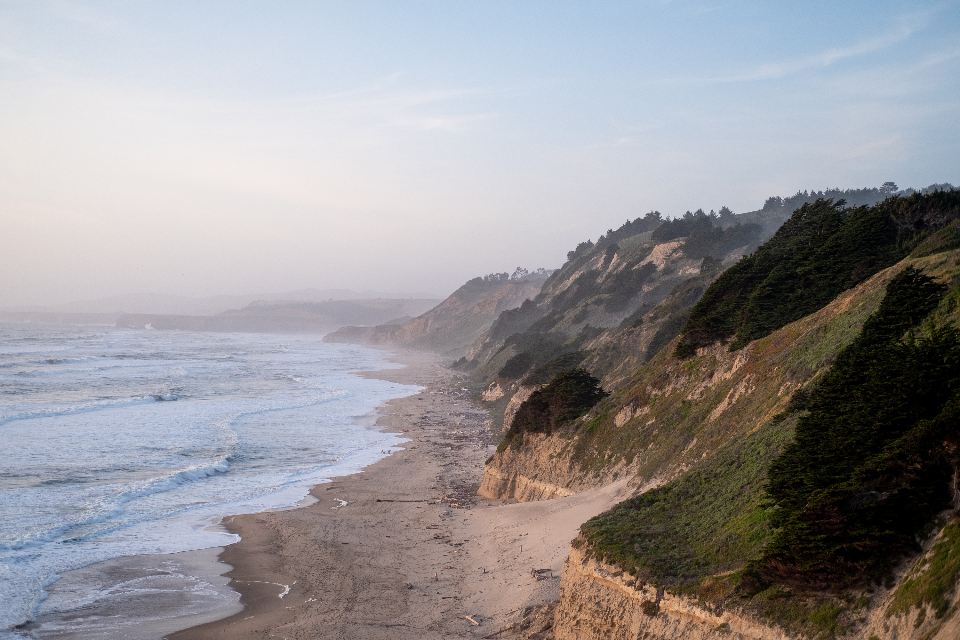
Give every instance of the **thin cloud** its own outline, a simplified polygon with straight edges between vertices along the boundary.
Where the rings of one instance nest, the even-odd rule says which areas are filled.
[[[714,77],[686,78],[672,80],[672,82],[728,83],[741,83],[774,80],[798,74],[811,69],[822,69],[847,59],[856,58],[888,48],[906,40],[918,30],[919,26],[915,24],[909,24],[905,22],[897,29],[890,32],[858,43],[848,47],[833,48],[795,60],[764,64],[755,69],[741,73]]]

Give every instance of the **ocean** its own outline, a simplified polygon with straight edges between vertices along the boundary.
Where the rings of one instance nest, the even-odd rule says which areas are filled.
[[[97,615],[98,607],[117,587],[105,589],[98,581],[74,578],[68,587],[56,591],[58,576],[93,564],[125,557],[216,548],[236,541],[236,537],[217,527],[222,516],[290,507],[304,499],[312,485],[362,469],[402,445],[403,437],[374,429],[375,408],[387,400],[417,393],[418,387],[359,377],[354,372],[392,368],[384,352],[350,345],[324,344],[315,336],[170,332],[91,327],[0,324],[0,638],[54,637],[73,626],[89,625],[90,632],[136,623],[128,614]],[[186,576],[199,601],[227,597],[202,578]],[[123,597],[137,599],[137,581],[124,583]],[[144,598],[156,587],[144,586]],[[30,620],[48,621],[19,627]]]

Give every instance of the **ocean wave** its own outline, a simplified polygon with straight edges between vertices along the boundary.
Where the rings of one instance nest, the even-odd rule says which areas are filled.
[[[77,543],[146,521],[155,519],[158,514],[146,514],[138,518],[123,518],[124,506],[134,500],[156,494],[171,491],[187,483],[200,481],[215,475],[229,473],[230,467],[229,460],[225,457],[217,461],[205,464],[193,465],[166,475],[130,485],[128,489],[109,496],[105,496],[90,506],[87,517],[42,531],[33,532],[25,536],[0,543],[0,551],[21,551],[53,542],[64,544]],[[109,526],[98,527],[85,534],[75,535],[71,533],[105,524],[112,520],[118,521]],[[189,509],[172,509],[161,515],[167,517]]]
[[[182,396],[170,393],[164,393],[133,397],[90,401],[78,405],[63,407],[39,409],[5,415],[0,413],[0,426],[17,421],[66,416],[105,410],[134,405],[175,400],[179,400]]]
[[[78,405],[63,407],[45,408],[5,415],[0,413],[0,426],[15,421],[72,415],[124,406],[156,402],[154,396],[136,396],[138,397],[90,401]]]

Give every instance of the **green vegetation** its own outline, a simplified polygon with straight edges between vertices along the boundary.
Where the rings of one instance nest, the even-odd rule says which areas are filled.
[[[880,579],[904,553],[917,551],[917,538],[929,534],[929,524],[939,511],[950,506],[950,480],[957,467],[960,450],[960,335],[954,327],[960,297],[909,265],[889,280],[883,298],[868,306],[876,310],[865,319],[860,333],[832,358],[833,366],[810,386],[796,390],[785,410],[744,438],[729,437],[716,452],[672,482],[624,502],[583,524],[580,539],[592,555],[635,576],[637,586],[653,583],[695,598],[708,609],[726,606],[730,598],[786,630],[825,640],[845,634],[869,600],[828,596],[870,578]],[[901,613],[926,602],[941,616],[960,572],[960,529],[954,523],[895,597],[890,613]],[[700,423],[703,407],[668,396],[636,398],[619,394],[619,402],[639,402],[658,412],[657,425],[667,429],[673,416]],[[617,433],[608,426],[580,432],[583,443]],[[677,367],[691,373],[711,364],[713,356],[702,356]],[[849,333],[843,312],[831,321],[838,331]],[[761,350],[788,340],[771,337],[756,347]],[[674,431],[665,437],[689,442],[690,435]],[[798,329],[813,343],[825,337]],[[855,307],[849,309],[852,318],[861,315]],[[680,389],[675,396],[685,398],[688,392]]]
[[[688,212],[682,217],[666,221],[653,231],[650,241],[657,244],[680,238],[685,238],[684,255],[691,259],[700,260],[709,255],[723,255],[735,249],[756,244],[760,240],[761,228],[759,224],[735,224],[729,227],[715,226],[717,218],[705,214],[701,211],[694,213]]]
[[[797,589],[836,589],[884,573],[904,552],[916,550],[915,534],[951,501],[947,485],[955,465],[944,449],[944,441],[958,437],[953,426],[960,415],[960,335],[954,327],[930,328],[918,336],[908,332],[937,306],[945,288],[909,266],[891,281],[879,310],[868,319],[858,337],[839,354],[835,363],[815,387],[808,402],[809,414],[800,418],[795,439],[770,467],[768,492],[774,509],[770,523],[776,530],[757,568],[763,579]]]
[[[521,383],[525,385],[536,385],[547,384],[561,373],[578,366],[586,356],[585,352],[577,351],[565,353],[558,356],[531,372]]]
[[[907,615],[913,606],[921,610],[929,604],[937,618],[943,618],[948,612],[949,600],[960,577],[960,526],[956,521],[944,527],[941,539],[934,545],[929,554],[921,558],[908,575],[907,579],[897,588],[892,602],[886,612],[887,617],[900,614]]]
[[[534,392],[519,408],[505,436],[505,441],[512,441],[526,432],[533,432],[550,434],[557,428],[580,418],[608,394],[600,388],[599,381],[583,369],[575,368],[559,374],[546,386]]]
[[[769,241],[721,275],[706,292],[694,308],[675,352],[676,357],[689,358],[700,347],[731,339],[731,350],[735,350],[825,306],[840,293],[899,261],[935,232],[960,217],[960,191],[950,190],[888,199],[876,205],[843,209],[844,200],[821,199],[801,205]],[[939,238],[939,245],[949,246],[955,239],[951,236]]]
[[[796,418],[783,415],[768,423],[745,439],[732,442],[713,455],[700,467],[682,476],[676,481],[621,503],[581,526],[581,531],[597,557],[617,565],[640,581],[668,585],[673,591],[696,590],[707,577],[741,569],[749,560],[756,558],[770,535],[767,527],[768,509],[763,503],[763,489],[766,468],[791,439]]]

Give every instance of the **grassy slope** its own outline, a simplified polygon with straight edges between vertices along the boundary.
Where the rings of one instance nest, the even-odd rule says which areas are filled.
[[[670,348],[664,349],[609,398],[592,410],[589,424],[575,434],[567,453],[582,463],[584,469],[624,461],[634,463],[640,476],[648,479],[670,467],[689,467],[716,451],[735,438],[746,436],[784,410],[793,391],[808,383],[831,364],[838,351],[856,337],[865,319],[877,309],[889,278],[909,263],[940,279],[954,281],[960,271],[956,263],[960,252],[952,251],[918,259],[909,258],[843,294],[825,308],[748,345],[734,354],[719,346],[702,351],[690,360],[680,361],[670,356]],[[615,424],[615,416],[627,407],[639,414],[620,426]]]
[[[630,383],[594,410],[592,425],[575,435],[568,454],[580,459],[585,469],[635,457],[639,472],[646,478],[672,467],[690,467],[664,489],[628,501],[583,525],[584,540],[596,555],[637,576],[638,581],[666,584],[672,591],[691,594],[708,604],[723,606],[739,580],[738,572],[757,557],[768,539],[767,514],[762,488],[769,463],[792,438],[797,412],[784,413],[791,390],[814,379],[857,334],[864,320],[877,308],[890,278],[909,263],[951,286],[952,290],[937,312],[939,321],[956,322],[960,301],[960,250],[919,258],[909,258],[845,294],[820,311],[750,344],[743,352],[737,372],[709,387],[710,376],[724,378],[733,355],[714,348],[683,364],[669,357],[669,349],[640,371]],[[841,632],[854,616],[856,605],[825,597],[796,598],[774,586],[754,596],[747,606],[789,630],[828,637]],[[942,571],[938,571],[935,584],[907,583],[890,612],[897,613],[925,601],[942,608],[942,592],[955,583],[955,571],[944,588]],[[617,428],[612,417],[631,404],[649,409]],[[746,391],[719,414],[713,411],[737,388]],[[933,563],[956,565],[952,554]]]

